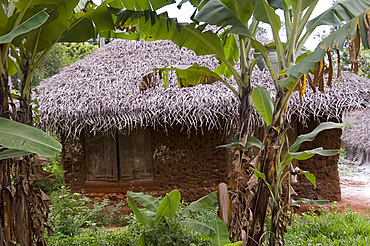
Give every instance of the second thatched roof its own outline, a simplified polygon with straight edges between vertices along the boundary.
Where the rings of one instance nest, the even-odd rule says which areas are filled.
[[[351,127],[346,130],[343,136],[343,141],[346,147],[356,148],[360,152],[365,152],[370,153],[370,104],[369,107],[361,111],[355,112],[354,117],[348,117],[348,123],[358,123],[358,127]]]
[[[39,94],[37,98],[40,105],[39,109],[41,122],[41,126],[46,130],[52,132],[62,132],[73,135],[78,135],[83,128],[93,132],[100,131],[108,131],[112,129],[132,129],[136,127],[158,126],[169,127],[176,124],[182,125],[185,130],[194,129],[201,130],[216,128],[229,129],[236,125],[238,117],[238,101],[227,87],[222,82],[217,82],[211,85],[202,85],[186,88],[177,88],[174,75],[168,89],[159,84],[141,94],[138,88],[138,84],[142,76],[151,72],[153,68],[169,65],[190,65],[195,62],[213,68],[217,66],[217,60],[211,56],[198,57],[191,51],[184,48],[180,49],[170,41],[157,41],[153,42],[139,41],[115,40],[115,41],[65,68],[58,74],[42,82],[38,87]],[[370,85],[369,80],[352,74],[348,72],[344,72],[339,84],[327,89],[327,93],[307,91],[302,106],[297,95],[291,101],[287,116],[290,120],[292,115],[296,115],[300,121],[304,123],[311,117],[329,119],[341,119],[341,115],[344,110],[359,109],[370,102]],[[268,73],[255,70],[251,81],[259,86],[272,84]],[[261,118],[256,111],[252,117],[256,124],[262,124]]]

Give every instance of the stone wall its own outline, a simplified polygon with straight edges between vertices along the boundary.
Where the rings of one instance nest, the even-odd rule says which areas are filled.
[[[81,136],[74,139],[70,138],[66,138],[63,134],[61,137],[61,141],[63,146],[62,151],[62,163],[64,171],[65,171],[64,176],[64,183],[72,189],[72,191],[81,192],[84,186],[84,182],[86,179],[86,168],[85,161],[86,163],[85,150],[85,141],[84,134],[81,134]]]
[[[227,178],[227,160],[227,150],[223,148],[215,148],[218,146],[224,144],[222,140],[222,132],[215,130],[202,134],[194,132],[189,133],[180,131],[180,126],[167,132],[161,130],[152,132],[153,167],[154,169],[153,178],[158,185],[158,191],[168,191],[174,189],[181,189],[182,196],[192,200],[197,199],[207,194],[214,189],[221,182],[226,182]]]

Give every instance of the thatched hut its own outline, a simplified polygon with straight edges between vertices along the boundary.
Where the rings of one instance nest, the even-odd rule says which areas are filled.
[[[117,40],[68,67],[64,68],[60,73],[45,81],[38,88],[38,97],[41,125],[45,130],[60,134],[63,146],[62,160],[65,171],[65,182],[74,191],[84,191],[94,197],[106,194],[123,194],[132,186],[136,189],[144,189],[149,192],[164,192],[176,188],[181,189],[185,199],[194,199],[207,193],[219,183],[227,180],[227,174],[230,167],[230,153],[225,149],[215,147],[229,142],[238,118],[238,102],[227,88],[221,82],[187,88],[177,88],[173,79],[168,88],[158,85],[141,93],[138,88],[138,84],[144,74],[150,73],[154,67],[178,64],[189,65],[195,62],[212,67],[217,67],[217,61],[211,56],[198,57],[191,51],[184,48],[180,49],[170,41],[147,42]],[[297,98],[293,99],[287,114],[293,128],[292,137],[311,130],[321,121],[340,121],[343,110],[362,108],[362,99],[370,95],[370,89],[363,87],[367,80],[345,72],[339,85],[328,89],[327,94],[308,92],[302,106]],[[318,182],[316,191],[303,177],[296,187],[299,194],[312,198],[326,198],[332,200],[340,200],[340,190],[337,169],[338,156],[326,158],[318,157],[299,163],[302,169],[308,169],[317,176]],[[323,144],[325,148],[340,148],[341,130],[334,130],[321,133],[315,141],[302,146],[308,148]],[[252,79],[260,84],[267,84],[270,79],[267,73],[256,71]],[[252,117],[256,125],[262,125],[261,118],[256,111]]]
[[[345,116],[345,120],[349,123],[358,123],[358,127],[351,127],[346,130],[343,136],[343,141],[345,148],[347,152],[347,156],[356,163],[363,165],[368,165],[370,169],[370,104],[369,107],[365,109],[360,111],[348,112]]]

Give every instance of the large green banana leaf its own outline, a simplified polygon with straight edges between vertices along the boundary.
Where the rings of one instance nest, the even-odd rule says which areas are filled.
[[[14,39],[20,35],[27,33],[34,29],[36,29],[42,25],[46,22],[49,16],[46,12],[42,10],[23,22],[18,26],[6,34],[1,36],[0,37],[0,44],[2,43],[6,43],[10,42]],[[7,24],[6,16],[4,20]]]
[[[35,153],[48,158],[54,157],[56,155],[60,152],[62,147],[60,143],[50,136],[41,130],[27,125],[23,124],[1,117],[0,118],[0,145],[7,148],[12,149],[21,150],[26,152]],[[24,153],[20,154],[23,155]]]
[[[307,24],[306,28],[309,29],[319,26],[323,25],[338,26],[343,26],[343,21],[346,22],[350,21],[355,17],[363,13],[365,9],[369,8],[370,4],[370,0],[355,0],[357,1],[349,0],[345,0],[336,3],[322,14],[311,20]]]
[[[360,14],[349,21],[337,30],[333,32],[321,42],[319,44],[316,49],[299,63],[289,69],[286,74],[294,80],[298,78],[303,74],[308,74],[312,68],[315,68],[318,61],[322,60],[325,57],[327,50],[332,50],[336,49],[343,50],[345,43],[349,37],[357,35],[356,34],[358,24],[362,30],[368,30],[364,21],[370,14],[370,8],[369,8]],[[369,48],[369,39],[366,35],[361,38],[362,43],[365,48]]]

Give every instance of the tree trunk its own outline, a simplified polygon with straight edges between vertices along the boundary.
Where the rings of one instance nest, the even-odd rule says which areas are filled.
[[[235,172],[238,174],[236,195],[233,200],[233,214],[230,225],[230,237],[232,241],[243,241],[243,245],[257,246],[264,241],[264,223],[269,202],[270,192],[264,181],[260,178],[257,182],[253,171],[249,170],[249,167],[257,168],[260,162],[260,170],[265,176],[266,182],[274,189],[276,173],[276,164],[284,130],[284,126],[281,125],[280,115],[274,115],[271,126],[266,127],[263,142],[263,146],[256,157],[252,157],[250,152],[246,152],[244,148],[237,150],[238,160],[234,163]],[[253,110],[251,100],[250,91],[243,89],[239,111],[240,115],[240,120],[241,140],[246,142],[246,136],[253,136],[253,127],[250,122],[252,110]],[[282,240],[276,240],[281,238],[277,213],[281,206],[281,202],[279,199],[272,202],[272,226],[270,234],[270,245],[276,245]],[[282,113],[282,103],[285,97],[280,89],[277,93],[274,112]],[[241,144],[245,146],[245,142]]]
[[[38,245],[45,245],[44,231],[47,226],[47,221],[49,210],[47,197],[38,187],[34,186],[35,168],[35,158],[27,156],[19,159],[0,160],[0,246],[21,245],[21,246]],[[7,73],[7,64],[3,64],[0,80],[1,84],[0,89],[0,117],[11,118],[22,123],[33,126],[31,100],[31,88],[28,70],[28,62],[23,71],[24,76],[22,81],[20,106],[17,113],[15,106],[10,110],[9,106],[10,94],[8,85],[9,83]]]

